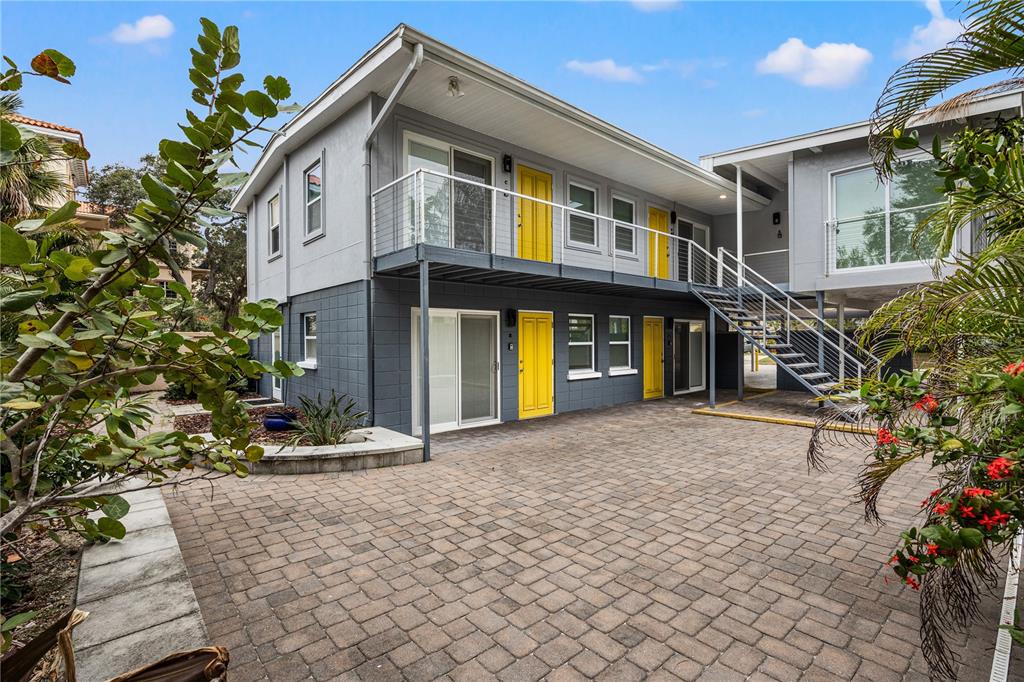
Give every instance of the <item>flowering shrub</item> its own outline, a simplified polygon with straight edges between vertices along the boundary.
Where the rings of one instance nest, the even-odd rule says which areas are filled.
[[[916,458],[930,458],[932,467],[938,469],[941,484],[921,504],[927,515],[924,523],[902,533],[902,546],[888,561],[896,575],[913,589],[920,589],[920,577],[940,567],[950,568],[980,552],[986,552],[1013,539],[1024,523],[1024,366],[1024,361],[1007,365],[1001,373],[976,375],[964,394],[939,399],[927,389],[928,372],[919,371],[864,385],[860,394],[867,402],[868,416],[883,425],[877,429],[873,458],[862,476],[862,497],[872,505],[881,482],[899,467]],[[962,420],[966,405],[978,409],[978,414],[987,414],[985,429],[972,420]]]

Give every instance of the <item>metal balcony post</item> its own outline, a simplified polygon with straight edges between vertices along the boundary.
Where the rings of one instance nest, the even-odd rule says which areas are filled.
[[[825,298],[824,291],[818,290],[816,293],[818,320],[817,324],[818,340],[818,359],[819,371],[825,372],[824,343],[824,318]]]
[[[609,242],[612,259],[612,272],[614,273],[616,269],[616,256],[615,233],[615,226],[614,222],[609,222]]]
[[[418,199],[417,203],[418,217],[418,236],[415,241],[416,244],[425,242],[425,190],[424,175],[422,169],[418,169],[416,176],[416,182],[418,185]]]
[[[791,322],[791,298],[787,295],[786,302],[786,309],[787,313],[786,318],[786,344],[791,344],[791,339],[790,335],[792,323]]]
[[[419,264],[420,326],[420,367],[422,375],[420,384],[421,392],[420,400],[421,414],[421,427],[423,447],[423,461],[430,461],[430,429],[429,342],[429,262],[422,259]]]
[[[693,248],[692,250],[693,242],[688,240],[687,245],[687,281],[693,283]]]
[[[709,305],[708,310],[708,331],[707,335],[708,341],[709,364],[707,373],[709,392],[709,407],[714,408],[716,404],[716,323],[714,310]]]

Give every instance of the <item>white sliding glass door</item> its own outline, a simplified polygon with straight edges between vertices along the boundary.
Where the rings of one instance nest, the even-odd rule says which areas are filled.
[[[430,410],[431,432],[449,430],[471,425],[491,423],[498,421],[498,312],[431,309],[430,314],[429,348],[430,358]],[[414,433],[421,433],[420,313],[414,308],[412,315],[411,340],[412,372],[412,421]]]

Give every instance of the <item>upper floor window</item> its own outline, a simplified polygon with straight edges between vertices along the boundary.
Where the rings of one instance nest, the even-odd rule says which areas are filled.
[[[615,251],[631,254],[636,254],[635,239],[635,230],[632,226],[635,222],[635,205],[632,201],[619,197],[612,197],[612,218],[616,221],[615,230]]]
[[[568,219],[568,242],[589,246],[597,246],[597,227],[595,218],[589,215],[582,215],[571,212]],[[596,214],[597,202],[597,190],[575,183],[569,183],[569,207],[592,214]]]
[[[913,235],[918,224],[936,209],[944,200],[940,179],[934,174],[938,164],[931,157],[902,160],[895,169],[891,179],[880,183],[873,168],[866,167],[832,175],[832,202],[833,258],[836,269],[843,269],[909,262],[928,258],[934,251],[927,239],[914,245]]]
[[[279,195],[276,195],[269,200],[267,212],[268,216],[268,222],[269,256],[275,256],[281,253],[280,201]]]
[[[569,340],[568,357],[570,374],[577,373],[594,373],[594,315],[572,314],[569,317]]]
[[[307,237],[321,233],[323,229],[323,213],[322,208],[323,192],[322,161],[317,161],[304,173],[305,203],[305,233]]]

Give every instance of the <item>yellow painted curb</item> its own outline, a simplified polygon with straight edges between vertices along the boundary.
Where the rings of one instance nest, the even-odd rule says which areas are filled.
[[[814,428],[817,424],[812,420],[806,420],[727,412],[723,412],[706,408],[698,408],[691,411],[694,414],[735,419],[809,428]],[[857,433],[871,435],[876,431],[852,425],[835,424],[825,427],[829,430]]]

